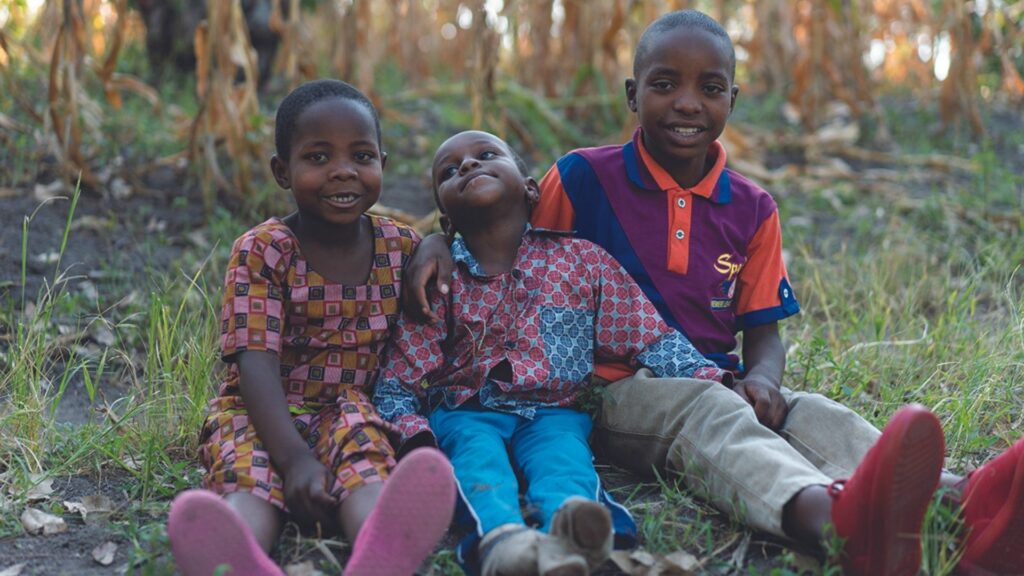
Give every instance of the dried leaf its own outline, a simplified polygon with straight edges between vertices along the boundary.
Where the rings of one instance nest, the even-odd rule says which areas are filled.
[[[116,341],[116,337],[112,330],[108,327],[106,323],[101,321],[92,323],[89,329],[89,335],[94,341],[102,346],[109,347],[113,345]]]
[[[285,568],[285,574],[288,576],[320,576],[325,574],[317,569],[312,561],[307,560],[303,562],[287,565]]]
[[[28,563],[19,563],[8,567],[0,571],[0,576],[19,576],[27,564]]]
[[[33,475],[30,479],[33,485],[26,494],[26,500],[29,502],[44,500],[48,499],[54,491],[53,486],[53,479],[40,476],[41,475]]]
[[[112,221],[108,218],[99,217],[90,215],[86,215],[76,218],[73,222],[71,226],[72,231],[83,229],[99,232],[103,232],[109,230],[113,225]]]
[[[666,564],[672,567],[680,569],[687,574],[694,573],[698,570],[702,563],[694,556],[684,551],[680,550],[667,555],[664,559]]]
[[[65,501],[63,503],[64,507],[70,512],[79,514],[85,520],[108,515],[114,510],[113,502],[107,497],[101,494],[83,497],[81,502]]]
[[[112,542],[108,541],[92,549],[92,558],[98,563],[104,566],[109,566],[114,560],[118,546]]]
[[[63,519],[57,516],[42,511],[35,508],[27,507],[21,515],[20,519],[25,530],[30,534],[36,535],[40,534],[45,535],[50,535],[63,532],[67,530],[67,526]]]
[[[43,184],[37,183],[34,188],[33,193],[35,199],[39,202],[43,202],[66,194],[66,188],[64,182],[60,178],[48,184]]]

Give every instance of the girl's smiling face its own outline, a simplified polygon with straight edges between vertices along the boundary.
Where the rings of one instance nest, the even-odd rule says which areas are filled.
[[[281,187],[292,191],[302,220],[310,219],[326,224],[343,226],[358,223],[360,216],[377,202],[381,193],[383,168],[387,155],[381,152],[372,114],[361,102],[335,97],[314,103],[300,113],[295,122],[289,156],[284,160],[275,155],[270,162],[276,180]]]

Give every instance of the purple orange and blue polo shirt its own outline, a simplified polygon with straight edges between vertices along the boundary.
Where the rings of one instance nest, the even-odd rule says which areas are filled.
[[[574,231],[575,235],[601,245],[628,271],[668,324],[683,333],[701,353],[725,369],[740,370],[736,334],[742,330],[774,322],[798,313],[799,305],[789,281],[782,256],[781,229],[776,202],[764,189],[725,166],[727,152],[718,141],[707,151],[714,164],[701,181],[691,188],[683,188],[645,150],[639,128],[627,144],[573,150],[558,160],[541,181],[541,198],[531,217],[535,227]],[[597,364],[595,374],[612,382],[634,372],[624,364]]]

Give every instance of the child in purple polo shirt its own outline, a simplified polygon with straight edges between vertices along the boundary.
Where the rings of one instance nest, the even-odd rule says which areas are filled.
[[[432,180],[438,206],[457,235],[450,249],[458,268],[449,293],[432,292],[431,301],[443,323],[398,322],[373,399],[381,417],[394,424],[401,440],[400,451],[435,442],[452,461],[461,494],[477,528],[459,550],[477,554],[484,575],[584,574],[607,559],[613,540],[613,522],[621,544],[632,545],[637,529],[624,509],[614,504],[601,490],[588,445],[591,416],[572,407],[588,385],[595,359],[628,363],[666,377],[700,378],[730,385],[733,375],[702,356],[683,335],[666,325],[632,279],[606,251],[588,241],[531,227],[527,222],[540,190],[521,162],[502,140],[485,132],[467,131],[449,138],[438,150],[433,161]],[[520,508],[517,472],[526,480],[526,498],[541,530],[527,528]]]
[[[844,541],[844,566],[848,574],[916,574],[920,561],[920,532],[923,516],[938,483],[948,487],[953,498],[961,498],[967,534],[962,565],[1008,574],[1019,573],[1024,554],[1024,439],[965,479],[941,471],[944,448],[941,428],[935,416],[919,406],[900,409],[881,433],[854,412],[822,396],[791,391],[782,386],[785,357],[776,322],[800,311],[781,257],[781,229],[775,202],[764,190],[725,166],[726,152],[718,140],[736,101],[735,54],[727,33],[711,17],[689,10],[662,15],[645,30],[635,51],[633,78],[626,80],[627,103],[641,124],[632,141],[624,145],[576,150],[561,158],[541,181],[541,201],[532,214],[533,225],[571,231],[606,248],[634,278],[668,324],[681,330],[706,357],[739,376],[732,389],[692,379],[655,378],[648,370],[606,363],[595,367],[595,378],[610,382],[595,427],[596,444],[611,461],[639,471],[668,467],[706,490],[706,496],[721,509],[738,513],[753,527],[810,544],[823,542],[832,528]],[[406,270],[406,312],[432,315],[422,289],[436,272],[438,289],[445,293],[452,264],[441,238],[425,239]],[[742,331],[742,362],[733,352]]]

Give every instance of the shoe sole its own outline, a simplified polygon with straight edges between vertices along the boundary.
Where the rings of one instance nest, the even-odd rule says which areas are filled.
[[[970,547],[971,555],[982,562],[987,558],[998,557],[1004,558],[1012,557],[1015,553],[1017,557],[1006,564],[979,566],[966,559],[961,563],[961,568],[967,576],[985,576],[991,574],[1010,574],[1024,571],[1024,546],[1024,456],[1018,459],[1008,497],[1004,505],[980,535],[971,541]]]
[[[224,574],[263,576],[276,576],[284,574],[262,549],[243,520],[220,496],[206,490],[190,490],[179,495],[172,503],[168,519],[167,530],[177,567],[184,576],[210,576],[221,566],[231,566]]]
[[[881,563],[871,566],[865,574],[881,576],[916,576],[919,570],[921,553],[920,533],[925,513],[937,487],[944,457],[944,441],[940,423],[932,413],[920,408],[905,408],[896,414],[887,426],[883,435],[890,435],[894,438],[884,446],[880,459],[883,464],[872,485],[872,494],[880,514],[873,519],[872,526],[876,527],[869,558],[878,559]]]
[[[344,572],[344,576],[410,576],[433,550],[446,533],[454,512],[456,487],[450,463],[438,450],[421,448],[413,451],[401,460],[385,484],[374,510],[357,537],[353,554]],[[367,549],[359,548],[364,542]]]

